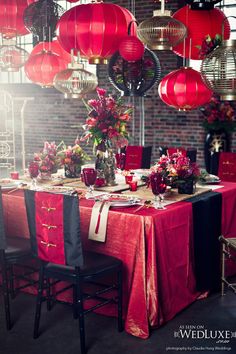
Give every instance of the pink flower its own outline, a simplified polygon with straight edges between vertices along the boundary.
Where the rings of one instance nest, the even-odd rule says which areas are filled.
[[[122,114],[124,115],[120,115],[119,118],[120,120],[125,121],[129,121],[130,119],[130,115],[128,114]]]
[[[97,86],[96,90],[97,94],[101,97],[105,96],[106,92],[106,90],[101,88],[98,88]]]
[[[97,119],[95,118],[87,118],[86,123],[89,127],[92,127],[96,126],[97,122]]]

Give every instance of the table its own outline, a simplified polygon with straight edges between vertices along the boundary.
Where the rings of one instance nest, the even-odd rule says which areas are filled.
[[[158,327],[171,319],[180,311],[197,299],[201,292],[196,289],[196,279],[194,265],[194,234],[193,205],[192,201],[182,201],[170,205],[164,210],[143,209],[135,213],[135,207],[114,209],[110,210],[108,219],[106,243],[100,243],[89,240],[87,236],[93,202],[88,200],[80,199],[81,230],[84,248],[90,250],[115,256],[121,259],[124,265],[124,282],[123,286],[124,300],[125,330],[132,335],[145,339],[150,335],[150,327]],[[8,236],[29,236],[22,190],[10,194],[4,193],[3,198],[5,213],[4,215]],[[226,237],[236,236],[236,221],[234,217],[236,208],[236,184],[228,182],[218,191],[222,196],[222,223],[221,228]],[[105,313],[114,316],[114,308],[108,307]],[[104,308],[99,311],[104,313]]]

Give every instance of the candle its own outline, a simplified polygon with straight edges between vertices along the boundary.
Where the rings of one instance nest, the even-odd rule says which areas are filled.
[[[96,187],[102,187],[106,186],[106,182],[104,177],[97,177],[95,184]]]
[[[126,184],[130,184],[131,181],[132,183],[133,176],[131,175],[127,175],[126,174],[125,179]]]
[[[129,183],[130,189],[132,191],[137,191],[137,181],[132,181]]]
[[[18,180],[19,178],[19,172],[15,171],[10,173],[11,179]]]

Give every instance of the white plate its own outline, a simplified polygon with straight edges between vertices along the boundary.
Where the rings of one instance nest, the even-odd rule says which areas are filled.
[[[7,190],[16,188],[22,183],[19,181],[13,181],[15,182],[3,183],[0,182],[1,189],[3,190]]]
[[[209,181],[204,181],[206,182],[202,181],[201,180],[200,184],[205,185],[209,185],[220,184],[221,182],[221,180],[207,180]]]

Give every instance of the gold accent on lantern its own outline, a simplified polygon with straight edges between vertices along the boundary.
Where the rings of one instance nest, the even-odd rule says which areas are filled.
[[[143,41],[150,49],[155,50],[170,50],[179,43],[185,38],[187,34],[187,30],[184,24],[177,20],[171,17],[171,12],[164,9],[164,0],[161,0],[161,10],[153,10],[153,18],[141,22],[137,29],[138,38]]]
[[[209,88],[219,95],[221,100],[236,100],[236,40],[224,40],[221,45],[214,50],[209,54],[206,57],[202,62],[200,70],[204,81]]]
[[[54,87],[63,93],[65,98],[82,98],[86,94],[92,92],[97,87],[98,83],[97,77],[92,73],[84,69],[84,65],[80,62],[80,58],[78,53],[76,60],[73,55],[73,49],[71,52],[71,63],[69,63],[67,69],[60,72],[55,76],[54,81]]]

